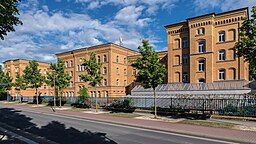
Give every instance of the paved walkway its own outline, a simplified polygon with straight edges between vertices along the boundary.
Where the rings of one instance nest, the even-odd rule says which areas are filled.
[[[138,127],[151,129],[163,131],[180,133],[185,134],[193,135],[197,136],[214,138],[226,140],[231,140],[239,142],[250,143],[256,143],[256,132],[248,131],[243,131],[232,129],[217,128],[200,126],[191,125],[187,124],[158,121],[146,120],[131,118],[116,117],[105,115],[89,113],[78,112],[74,112],[69,110],[56,110],[54,113],[51,108],[34,107],[30,107],[22,105],[12,104],[6,104],[8,103],[2,105],[5,107],[13,108],[17,109],[42,113],[51,114],[55,114],[65,116],[69,116],[84,119],[95,121],[100,121],[110,123],[133,126]]]

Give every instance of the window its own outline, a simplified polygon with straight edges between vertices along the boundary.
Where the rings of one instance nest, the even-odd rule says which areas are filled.
[[[68,61],[65,62],[65,67],[68,68]]]
[[[80,65],[77,65],[77,71],[81,70],[80,69]]]
[[[127,81],[125,79],[124,81],[124,86],[128,85],[127,84]]]
[[[107,80],[105,78],[103,81],[103,86],[107,86]]]
[[[39,73],[42,74],[42,70],[40,69],[39,68]]]
[[[93,92],[93,97],[96,97],[96,91]]]
[[[46,85],[44,85],[44,89],[46,90]]]
[[[177,65],[180,65],[180,57],[181,56],[177,55],[176,54],[174,62],[176,66]]]
[[[189,38],[186,37],[182,38],[182,48],[188,48],[188,39]]]
[[[71,92],[70,95],[72,98],[74,96],[74,92]]]
[[[200,53],[204,53],[205,51],[205,42],[204,41],[200,41],[198,44],[198,52]]]
[[[70,96],[69,95],[68,91],[67,93],[66,91],[66,97]]]
[[[219,53],[219,61],[224,61],[225,59],[225,50],[220,50]]]
[[[73,65],[73,61],[71,59],[70,63],[70,67],[74,66]]]
[[[103,73],[104,75],[107,74],[107,68],[105,66],[103,69]]]
[[[90,95],[90,97],[93,97],[93,92],[91,90]]]
[[[225,69],[221,69],[221,71],[220,69],[218,73],[219,77],[218,76],[219,80],[225,80]]]
[[[116,56],[116,63],[120,62],[119,61],[119,56]]]
[[[99,90],[98,92],[98,96],[100,99],[101,95],[101,92]]]
[[[205,83],[205,79],[204,78],[200,78],[199,81],[199,83]]]
[[[100,61],[100,56],[98,56],[98,64]]]
[[[72,77],[73,76],[73,72],[71,70],[69,75]]]
[[[205,32],[205,28],[201,28],[197,29],[197,35],[203,35]]]
[[[182,63],[183,65],[187,65],[188,63],[188,56],[187,55],[183,55],[182,58]]]
[[[198,71],[201,72],[205,71],[205,60],[200,60],[198,63]]]
[[[116,75],[119,75],[119,68],[116,68]]]
[[[132,74],[134,77],[136,74],[136,69],[133,69]]]
[[[127,75],[127,71],[128,70],[124,69],[124,75]]]
[[[44,74],[47,74],[47,72],[48,71],[44,70]]]
[[[124,59],[124,64],[128,63],[127,62],[127,59],[125,57]]]
[[[180,72],[175,72],[175,82],[180,82]]]
[[[81,57],[79,61],[82,62],[83,60]]]
[[[179,49],[180,47],[180,39],[176,39],[174,40],[175,44],[174,47],[175,49]]]
[[[189,82],[189,76],[187,72],[184,72],[182,75],[182,82],[186,83]]]
[[[105,54],[103,57],[103,62],[107,62],[107,56]]]
[[[105,97],[108,97],[108,91],[105,91]]]
[[[222,31],[217,34],[219,34],[218,39],[219,37],[219,42],[225,42],[225,33],[226,32]]]
[[[117,79],[116,82],[116,86],[119,86],[119,79]]]
[[[71,80],[70,85],[70,87],[73,87],[73,82]]]

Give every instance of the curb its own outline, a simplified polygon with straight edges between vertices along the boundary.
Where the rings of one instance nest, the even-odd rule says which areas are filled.
[[[233,116],[229,116],[215,115],[211,115],[211,117],[209,118],[214,119],[224,119],[233,120],[248,121],[255,121],[256,123],[256,118],[252,117],[247,117]]]

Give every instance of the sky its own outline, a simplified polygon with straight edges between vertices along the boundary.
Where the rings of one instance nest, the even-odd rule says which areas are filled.
[[[188,18],[214,12],[218,13],[245,7],[251,7],[256,4],[256,0],[23,0],[19,5],[20,14],[19,17],[23,24],[15,27],[16,31],[8,33],[4,40],[0,40],[0,64],[7,60],[18,59],[32,59],[48,63],[56,61],[55,53],[58,53],[105,43],[112,42],[118,44],[120,36],[123,41],[123,46],[136,50],[141,43],[142,39],[147,39],[156,51],[160,51],[167,50],[167,38],[164,26],[186,20]]]

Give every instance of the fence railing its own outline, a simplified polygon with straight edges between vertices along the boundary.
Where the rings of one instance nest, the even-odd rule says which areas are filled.
[[[204,113],[226,115],[241,116],[245,116],[256,117],[256,97],[250,96],[243,96],[243,98],[188,98],[184,97],[178,98],[157,98],[156,102],[158,108],[166,111],[175,112],[179,112],[200,113]],[[153,109],[154,103],[154,99],[146,97],[133,97],[135,98],[130,97],[131,101],[132,101],[131,106],[141,109]],[[116,101],[122,101],[128,98],[111,98],[106,97],[102,98],[97,98],[98,106],[107,106]],[[63,101],[67,104],[78,103],[78,97],[62,97]],[[35,97],[23,96],[22,99],[23,102],[31,102],[35,101]],[[96,106],[96,97],[88,99],[87,104],[91,106]],[[53,96],[41,96],[42,102],[47,102],[53,100]],[[12,100],[21,101],[21,97],[13,97],[15,98]]]

